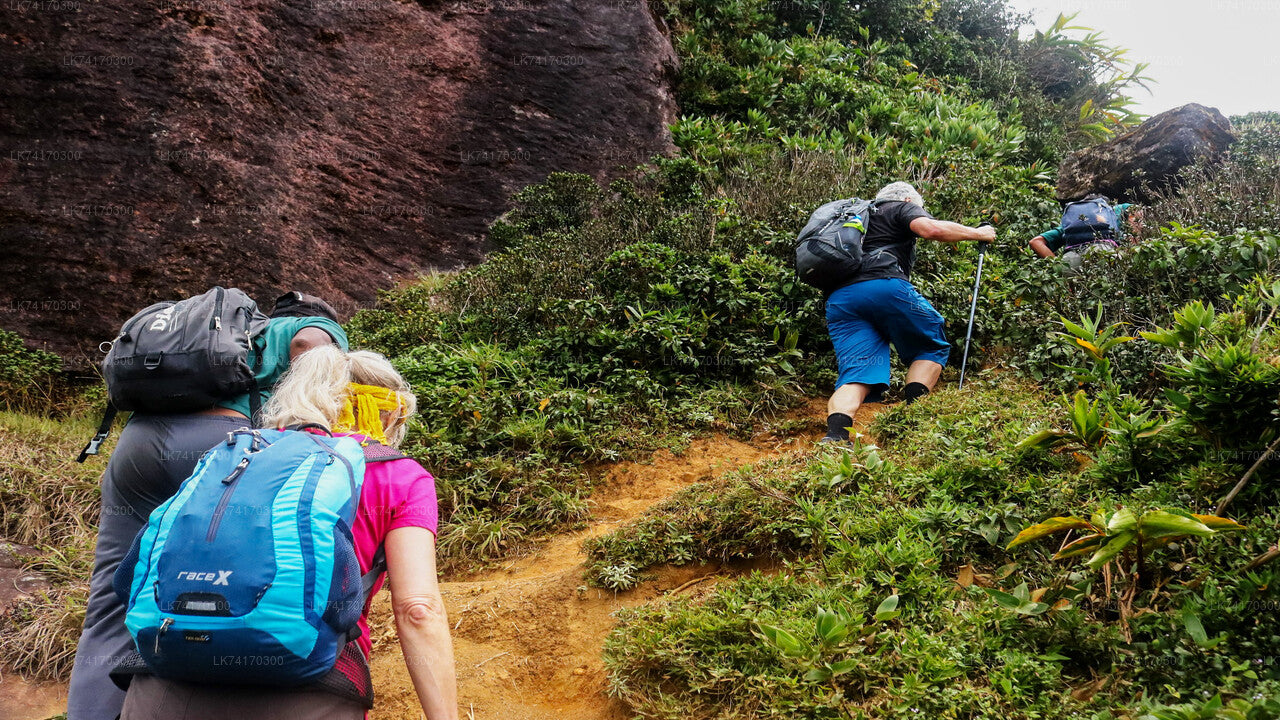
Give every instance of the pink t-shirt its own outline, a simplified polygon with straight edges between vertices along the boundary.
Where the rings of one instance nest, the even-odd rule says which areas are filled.
[[[356,552],[362,573],[368,573],[377,549],[391,530],[402,527],[422,527],[436,534],[438,526],[438,510],[434,478],[415,460],[406,458],[367,464],[356,521],[352,529]],[[371,640],[366,618],[362,616],[359,622],[361,633],[358,643],[368,658],[371,650]],[[371,597],[380,590],[385,581],[385,573],[373,586]],[[364,439],[358,435],[352,435],[357,439]]]

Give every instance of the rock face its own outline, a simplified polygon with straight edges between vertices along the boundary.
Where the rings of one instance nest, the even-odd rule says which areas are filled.
[[[603,175],[671,149],[668,126],[677,112],[668,87],[676,56],[644,0],[274,0],[270,2],[211,0],[12,0],[0,18],[0,325],[41,346],[88,361],[133,311],[157,299],[186,296],[216,284],[243,287],[263,305],[284,289],[301,289],[327,297],[345,316],[375,299],[376,290],[429,269],[459,267],[482,258],[484,226],[503,210],[510,193],[559,169]]]
[[[1189,104],[1153,117],[1132,131],[1101,145],[1079,151],[1067,157],[1059,167],[1057,195],[1060,200],[1074,200],[1094,192],[1124,200],[1149,200],[1140,186],[1145,183],[1154,188],[1166,187],[1175,180],[1177,173],[1200,157],[1216,158],[1231,145],[1235,138],[1229,121],[1215,109],[1196,104]]]

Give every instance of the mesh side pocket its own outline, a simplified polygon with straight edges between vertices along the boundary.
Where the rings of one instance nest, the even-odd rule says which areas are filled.
[[[351,641],[340,652],[333,669],[316,683],[317,686],[338,696],[362,703],[366,709],[372,709],[374,693],[368,663],[356,642]]]
[[[140,556],[140,544],[148,526],[144,525],[132,542],[129,550],[118,566],[112,578],[112,586],[117,598],[128,607],[137,563]]]
[[[335,529],[334,557],[333,574],[322,619],[338,633],[344,635],[359,622],[363,608],[361,593],[361,578],[360,567],[354,547],[351,530],[340,520]]]

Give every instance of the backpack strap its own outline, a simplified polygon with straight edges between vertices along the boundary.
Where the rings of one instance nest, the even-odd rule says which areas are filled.
[[[95,435],[82,450],[76,459],[76,463],[83,463],[91,455],[97,455],[101,445],[109,436],[113,422],[118,413],[117,409],[109,400]]]
[[[248,396],[250,411],[250,422],[253,427],[260,427],[262,421],[261,412],[263,403],[261,389],[257,381],[257,376],[261,369],[265,350],[265,341],[262,347],[258,346],[257,337],[250,340],[252,354],[254,355],[254,362],[251,368],[251,374],[253,378],[253,386],[250,390]],[[260,333],[258,337],[263,337]]]
[[[385,548],[385,544],[380,544],[372,560],[370,571],[361,576],[362,595],[367,605],[370,598],[372,589],[378,579],[387,569],[387,565]]]
[[[401,453],[397,450],[376,440],[369,439],[361,443],[362,448],[364,452],[366,463],[377,462],[383,462],[400,459],[405,459],[410,457]]]
[[[370,571],[361,576],[362,591],[366,606],[369,601],[372,589],[377,580],[387,569],[385,545],[380,543],[372,559]],[[361,443],[365,458],[367,464],[403,459],[408,457],[393,448],[375,440],[370,439]]]

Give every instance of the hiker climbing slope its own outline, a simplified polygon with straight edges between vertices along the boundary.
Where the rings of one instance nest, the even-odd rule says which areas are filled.
[[[828,431],[823,441],[847,441],[855,412],[864,401],[878,401],[890,382],[890,344],[909,367],[904,392],[908,404],[927,394],[936,385],[951,348],[945,336],[943,318],[909,281],[914,262],[916,237],[946,242],[995,240],[995,229],[989,226],[976,228],[936,219],[924,210],[921,194],[907,182],[895,182],[879,190],[874,201],[837,201],[819,209],[801,234],[796,265],[802,279],[822,289],[827,296],[826,309],[828,328],[837,356],[839,372],[835,391],[828,403]]]
[[[1140,235],[1142,228],[1142,209],[1130,203],[1112,204],[1105,196],[1094,194],[1066,205],[1059,225],[1036,236],[1029,241],[1029,247],[1041,258],[1052,258],[1061,253],[1069,265],[1076,269],[1080,267],[1084,255],[1097,250],[1110,250],[1129,239]]]
[[[165,412],[134,411],[120,436],[101,481],[102,506],[88,604],[71,676],[68,700],[68,720],[115,720],[126,696],[107,675],[134,647],[124,624],[124,607],[110,586],[113,574],[152,510],[173,495],[206,451],[235,430],[249,425],[251,398],[246,392],[236,396],[210,400],[204,408]],[[166,332],[185,322],[193,324],[192,338],[231,327],[248,319],[256,331],[254,348],[242,358],[208,358],[209,364],[245,363],[246,369],[257,367],[256,381],[264,402],[292,358],[313,347],[335,343],[344,348],[348,342],[332,308],[318,299],[292,293],[281,298],[269,319],[261,314],[254,302],[238,290],[218,288],[186,301],[190,312],[153,305],[130,322],[146,330],[124,326],[138,336],[141,332]],[[165,374],[157,368],[157,385]],[[145,383],[138,392],[147,392]]]

